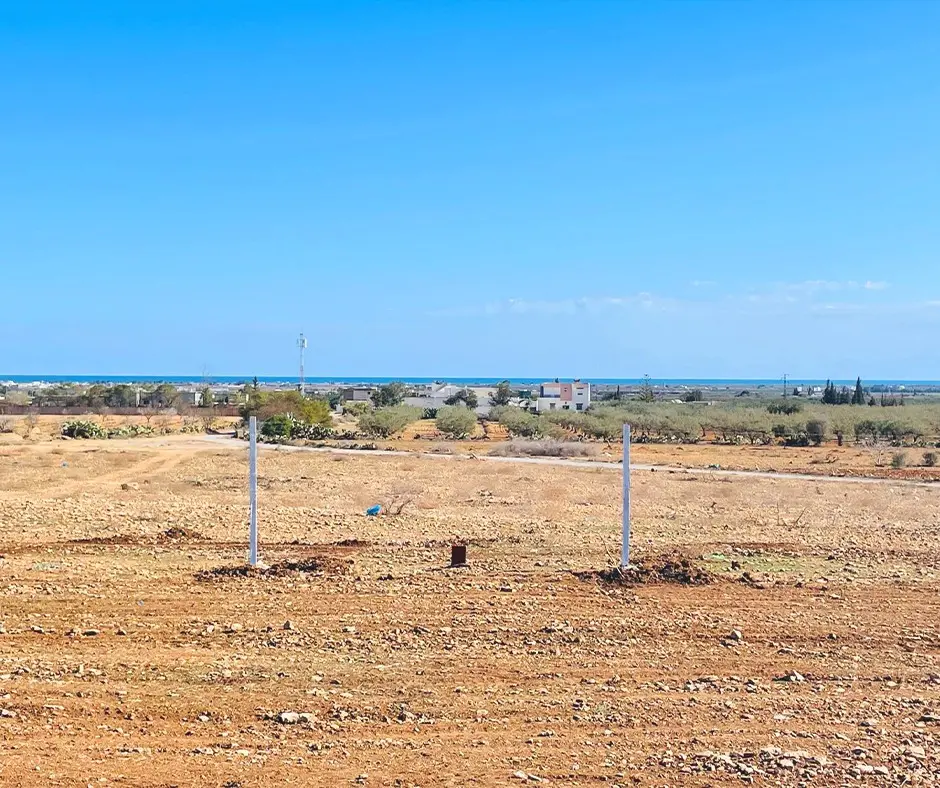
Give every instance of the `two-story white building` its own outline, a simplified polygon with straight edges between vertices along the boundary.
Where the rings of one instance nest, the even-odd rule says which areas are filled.
[[[582,411],[587,410],[591,403],[591,393],[590,384],[576,380],[570,383],[563,383],[556,380],[555,382],[541,384],[536,405],[537,412],[546,412],[554,410],[569,410]]]

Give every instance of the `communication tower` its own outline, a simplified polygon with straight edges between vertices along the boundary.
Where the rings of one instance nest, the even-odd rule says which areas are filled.
[[[302,394],[304,391],[304,363],[305,351],[309,343],[302,332],[297,341],[297,346],[299,349],[300,362],[299,367],[299,387]]]

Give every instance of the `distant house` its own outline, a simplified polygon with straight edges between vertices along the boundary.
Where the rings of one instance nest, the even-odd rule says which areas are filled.
[[[181,406],[194,407],[200,406],[202,397],[200,390],[179,390],[177,396],[177,404]]]
[[[428,410],[434,410],[447,406],[447,400],[465,391],[469,391],[476,395],[478,404],[474,411],[479,415],[484,416],[488,414],[491,408],[490,399],[495,390],[493,387],[465,386],[443,383],[437,383],[418,389],[418,396],[406,397],[403,404],[410,406]]]
[[[591,391],[590,384],[576,380],[571,383],[564,383],[556,381],[551,383],[544,383],[540,386],[536,406],[538,413],[556,410],[567,410],[584,411],[591,405]]]
[[[368,387],[345,387],[340,392],[340,401],[344,403],[349,402],[370,402],[374,391]]]

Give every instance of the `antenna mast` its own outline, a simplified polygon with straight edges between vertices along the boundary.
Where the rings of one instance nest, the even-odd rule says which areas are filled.
[[[300,362],[299,367],[299,388],[302,395],[304,391],[304,364],[305,350],[309,343],[302,332],[297,341],[297,346],[299,349]]]

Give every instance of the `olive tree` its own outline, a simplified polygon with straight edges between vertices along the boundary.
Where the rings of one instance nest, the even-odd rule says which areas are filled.
[[[464,438],[472,432],[477,422],[476,414],[467,408],[459,407],[443,407],[438,409],[435,421],[436,428],[447,437],[454,439]]]

